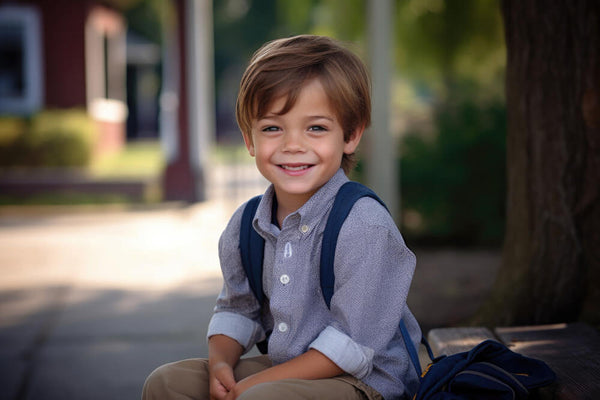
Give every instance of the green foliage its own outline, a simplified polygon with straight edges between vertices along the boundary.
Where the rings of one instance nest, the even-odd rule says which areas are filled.
[[[9,116],[0,117],[0,150],[6,148],[10,146],[14,143],[23,135],[27,128],[27,124],[25,120],[21,117]]]
[[[433,243],[484,245],[500,245],[504,233],[505,195],[506,111],[503,102],[479,103],[467,97],[438,109],[435,118],[436,132],[432,135],[422,132],[412,132],[405,137],[402,146],[401,173],[404,234],[412,240]]]
[[[363,0],[321,0],[313,13],[313,23],[311,29],[311,33],[331,36],[343,41],[361,42],[364,37],[366,26],[366,2]]]
[[[281,26],[277,21],[277,13],[276,0],[253,1],[247,0],[213,0],[215,49],[215,70],[217,82],[229,67],[237,67],[243,71],[254,51],[265,42],[277,38],[276,34]]]
[[[396,62],[402,74],[417,83],[425,86],[443,96],[448,96],[447,85],[468,80],[476,83],[495,96],[501,95],[503,90],[502,79],[505,61],[505,50],[502,23],[498,0],[405,0],[397,3],[395,24],[396,40]]]
[[[17,123],[8,119],[2,119],[0,123],[2,133],[0,143],[0,166],[13,167],[81,167],[88,165],[92,155],[92,150],[96,136],[96,129],[94,123],[83,110],[53,110],[40,112],[29,120],[21,120]]]
[[[416,100],[431,107],[432,123],[408,127],[402,143],[401,178],[404,233],[413,240],[426,243],[484,245],[499,245],[503,239],[505,210],[505,155],[506,115],[503,93],[505,58],[502,23],[498,0],[407,0],[397,3],[395,24],[396,34],[396,61],[403,78],[416,88]],[[410,106],[405,105],[401,108],[410,115]]]
[[[175,16],[173,8],[169,1],[161,0],[109,0],[114,6],[122,10],[127,21],[128,28],[129,28],[155,43],[161,44],[163,40],[162,34],[164,26],[172,26]]]

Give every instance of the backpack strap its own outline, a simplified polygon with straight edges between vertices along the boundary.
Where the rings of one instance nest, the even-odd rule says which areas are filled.
[[[324,230],[322,244],[320,263],[320,282],[323,296],[329,309],[334,289],[335,278],[334,273],[334,265],[335,251],[340,230],[344,222],[351,210],[357,200],[363,197],[371,197],[387,208],[384,203],[372,190],[357,182],[350,181],[345,183],[339,190],[336,196]]]
[[[405,324],[403,319],[401,319],[399,325],[400,330],[407,350],[417,374],[417,376],[420,376],[422,371],[418,354],[418,352],[410,338],[408,330]],[[426,347],[430,355],[431,351],[429,345],[423,335],[420,340]]]
[[[239,246],[242,264],[249,282],[250,287],[259,303],[262,304],[264,300],[264,294],[262,286],[262,278],[264,251],[264,239],[254,230],[252,222],[261,199],[263,195],[259,195],[249,200],[243,212],[241,222]]]
[[[389,211],[384,202],[369,188],[357,182],[349,181],[344,184],[339,190],[337,194],[331,211],[329,215],[323,235],[320,265],[320,282],[323,295],[328,308],[330,308],[331,299],[333,295],[335,282],[334,269],[334,265],[335,251],[338,239],[339,233],[344,222],[356,202],[363,197],[370,197],[377,201],[385,208]],[[418,376],[420,376],[422,371],[417,350],[412,341],[403,319],[401,319],[399,325],[400,330],[409,356]],[[422,336],[421,341],[425,346],[431,359],[433,360],[432,352],[426,339]]]

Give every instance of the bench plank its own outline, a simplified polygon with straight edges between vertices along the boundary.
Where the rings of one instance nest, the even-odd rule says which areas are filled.
[[[428,335],[428,341],[436,357],[443,354],[450,355],[461,352],[470,350],[483,341],[490,339],[497,340],[493,333],[488,329],[484,327],[458,327],[454,328],[444,328],[432,329]]]
[[[545,361],[554,371],[557,376],[557,381],[553,388],[555,399],[600,399],[600,334],[593,328],[585,324],[575,323],[538,326],[495,328],[496,335],[512,350],[527,356]]]

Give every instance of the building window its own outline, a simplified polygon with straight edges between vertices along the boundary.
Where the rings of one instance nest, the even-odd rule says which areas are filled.
[[[30,114],[39,110],[42,104],[43,74],[41,48],[40,21],[38,12],[34,7],[20,6],[1,6],[0,11],[0,114]]]

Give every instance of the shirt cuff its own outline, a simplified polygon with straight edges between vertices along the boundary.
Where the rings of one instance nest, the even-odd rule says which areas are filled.
[[[350,337],[331,326],[327,326],[320,334],[308,347],[314,349],[322,353],[348,374],[352,375],[358,379],[362,379],[372,372],[372,366],[374,351],[353,341]]]
[[[230,312],[218,312],[213,315],[208,326],[207,338],[219,334],[227,336],[237,341],[246,351],[251,348],[254,344],[265,339],[265,334],[260,324],[242,315]]]

